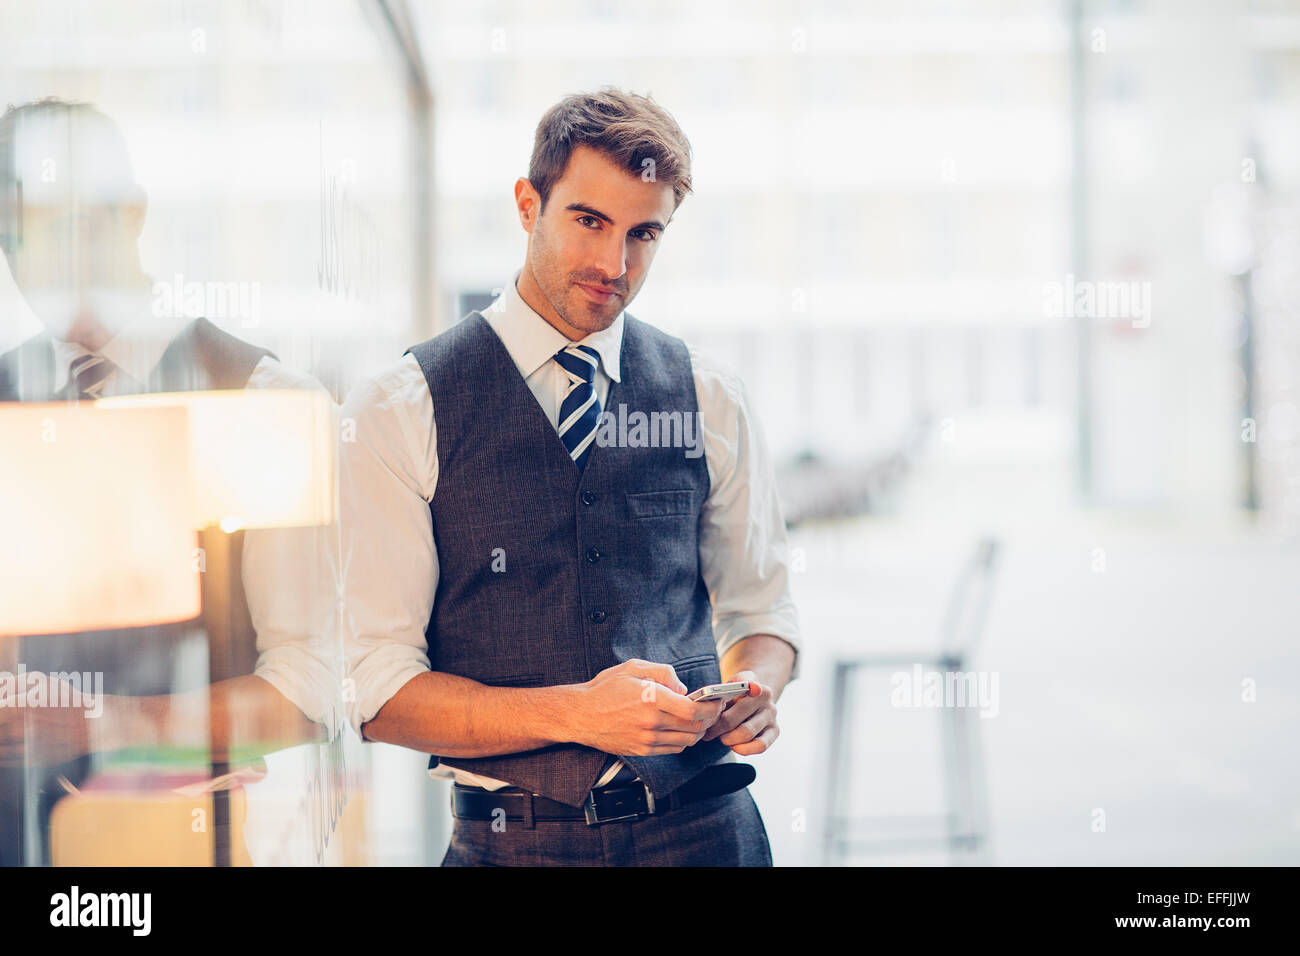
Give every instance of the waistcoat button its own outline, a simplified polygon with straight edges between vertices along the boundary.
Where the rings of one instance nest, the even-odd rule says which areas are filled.
[[[595,494],[590,491],[584,491],[581,496],[582,503],[589,506],[593,504],[596,498]]]
[[[606,618],[606,612],[600,609],[596,609],[591,612],[590,617],[594,623],[599,624],[603,622]]]
[[[594,563],[598,562],[602,556],[601,552],[594,548],[593,548],[586,551],[586,556],[589,562]]]

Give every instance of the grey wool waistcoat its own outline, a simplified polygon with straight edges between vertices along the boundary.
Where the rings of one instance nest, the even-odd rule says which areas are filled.
[[[450,329],[408,350],[422,369],[433,399],[439,469],[431,510],[440,574],[426,634],[432,668],[494,686],[546,686],[583,683],[605,669],[632,658],[671,664],[690,691],[720,679],[709,595],[701,575],[698,549],[701,514],[710,487],[704,455],[688,458],[685,448],[594,444],[581,473],[502,342],[481,314],[473,311]],[[605,410],[698,413],[690,354],[683,341],[625,314],[619,382],[610,381]],[[577,807],[598,778],[610,755],[568,742],[522,753],[471,759],[433,756],[431,762],[495,778]],[[678,754],[623,757],[657,797],[669,793],[729,752],[723,744],[704,740]]]
[[[277,357],[272,352],[245,342],[225,332],[203,317],[186,324],[165,349],[143,390],[147,393],[205,390],[243,389],[263,356]],[[46,331],[35,336],[0,357],[0,401],[48,401],[62,399],[75,392],[75,386],[69,383],[62,392],[55,392],[55,354],[50,333]]]

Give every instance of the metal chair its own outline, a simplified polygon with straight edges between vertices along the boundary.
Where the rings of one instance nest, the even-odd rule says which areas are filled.
[[[838,660],[834,663],[830,737],[823,840],[823,863],[837,866],[850,855],[886,852],[903,853],[947,847],[950,862],[986,863],[988,856],[987,798],[977,727],[969,706],[943,706],[942,713],[944,813],[937,815],[854,815],[846,812],[845,803],[852,778],[848,736],[852,700],[851,681],[856,672],[929,666],[943,672],[965,671],[983,630],[1000,546],[993,538],[983,538],[960,570],[943,617],[939,651],[934,655],[899,653]]]

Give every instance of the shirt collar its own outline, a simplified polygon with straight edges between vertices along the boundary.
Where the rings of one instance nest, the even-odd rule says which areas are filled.
[[[193,320],[183,317],[155,316],[145,302],[142,307],[138,302],[134,317],[98,351],[141,387],[146,387],[164,352],[184,326]],[[56,356],[55,371],[55,389],[60,392],[68,383],[71,362],[83,355],[92,354],[90,350],[77,343],[56,339],[52,343]]]
[[[553,358],[558,351],[570,344],[586,345],[596,350],[606,372],[614,382],[620,381],[620,357],[625,313],[621,312],[609,328],[589,334],[575,343],[548,322],[522,299],[516,285],[522,270],[518,270],[502,294],[481,313],[501,340],[525,379]]]

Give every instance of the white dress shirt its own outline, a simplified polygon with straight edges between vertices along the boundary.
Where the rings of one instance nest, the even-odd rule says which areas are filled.
[[[149,378],[169,345],[191,320],[169,316],[157,317],[143,304],[136,318],[129,322],[95,353],[77,343],[54,338],[51,342],[55,355],[55,391],[61,391],[68,384],[71,364],[82,355],[97,354],[107,358],[115,367],[105,379],[99,394],[105,397],[146,391]]]
[[[430,509],[438,478],[435,412],[427,383],[417,361],[409,354],[384,371],[357,384],[341,411],[345,436],[352,425],[356,440],[341,444],[341,500],[346,606],[343,642],[357,693],[348,713],[357,733],[408,680],[430,669],[425,633],[437,589],[439,570]],[[795,676],[799,668],[799,625],[788,582],[789,546],[765,443],[749,404],[744,385],[734,372],[688,344],[697,397],[710,490],[704,505],[699,546],[701,571],[713,605],[713,630],[720,658],[736,642],[755,634],[771,634],[789,642],[796,650]],[[519,272],[483,315],[512,358],[554,428],[570,380],[552,356],[572,342],[523,301],[516,287]],[[609,327],[579,340],[601,355],[594,385],[603,409],[611,381],[619,381],[624,314]],[[430,773],[493,790],[505,782],[440,765]],[[611,780],[621,764],[614,761],[599,782]]]
[[[338,690],[341,671],[334,618],[338,603],[338,525],[323,527],[246,529],[242,553],[242,579],[250,616],[256,635],[258,655],[254,673],[271,684],[310,719],[324,725],[333,737],[342,726]],[[104,380],[101,397],[144,392],[152,373],[170,343],[193,319],[181,317],[159,317],[143,310],[96,353],[109,359],[116,366]],[[326,391],[316,379],[287,367],[269,355],[263,355],[244,386],[249,389],[302,389]],[[53,339],[56,390],[61,390],[69,380],[71,362],[90,351],[79,344]],[[337,406],[331,399],[330,408],[337,414]]]

